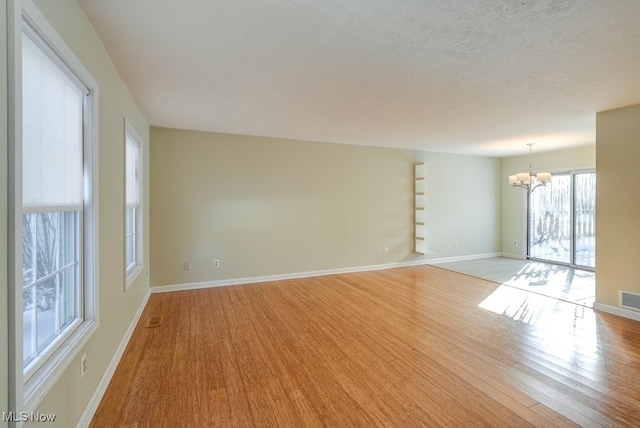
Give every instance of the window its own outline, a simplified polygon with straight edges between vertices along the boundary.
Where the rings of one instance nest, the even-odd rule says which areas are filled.
[[[127,121],[125,124],[125,162],[126,166],[125,171],[126,194],[125,219],[125,247],[126,287],[128,287],[142,269],[142,235],[141,230],[142,220],[141,205],[142,183],[142,171],[141,140]]]
[[[21,85],[18,89],[22,116],[15,126],[21,130],[21,138],[15,142],[21,161],[16,163],[15,178],[21,191],[16,202],[17,210],[22,219],[22,227],[15,240],[16,258],[22,265],[21,276],[16,275],[16,293],[21,298],[21,317],[15,320],[17,332],[22,332],[22,346],[15,344],[16,364],[22,363],[22,404],[25,410],[32,410],[42,394],[68,364],[97,327],[97,279],[95,275],[97,209],[97,185],[94,172],[95,116],[93,107],[97,99],[97,84],[33,5],[25,1],[20,41],[16,47],[21,51]]]
[[[22,176],[23,224],[23,365],[27,370],[58,337],[69,333],[82,315],[78,305],[80,293],[79,284],[81,267],[80,228],[83,209],[83,169],[82,148],[84,91],[67,77],[29,37],[25,36],[22,43],[23,71],[23,160]]]

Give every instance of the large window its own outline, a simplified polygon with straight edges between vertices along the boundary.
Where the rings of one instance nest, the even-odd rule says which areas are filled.
[[[126,281],[127,288],[142,268],[142,211],[141,207],[142,179],[142,169],[141,140],[127,121],[125,124],[125,160],[126,166],[125,171],[126,195],[125,218],[125,262],[127,278]]]
[[[24,18],[19,40],[21,85],[17,89],[21,115],[15,126],[21,130],[21,138],[15,142],[19,161],[15,165],[15,179],[21,190],[16,205],[23,224],[15,240],[16,260],[22,264],[21,275],[15,274],[16,293],[21,299],[21,317],[15,320],[17,332],[22,332],[22,346],[15,344],[16,364],[22,363],[22,409],[32,409],[44,390],[69,363],[87,338],[96,328],[96,285],[95,266],[97,237],[96,230],[97,185],[94,173],[95,117],[93,107],[96,101],[97,84],[31,3],[25,1]]]
[[[39,358],[58,337],[65,335],[82,318],[79,303],[79,272],[81,265],[79,254],[79,211],[53,211],[41,213],[25,214],[23,219],[23,364],[26,369]]]

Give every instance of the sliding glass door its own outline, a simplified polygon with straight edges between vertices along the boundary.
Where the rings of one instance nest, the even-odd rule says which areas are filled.
[[[596,176],[592,171],[591,173],[580,173],[574,174],[574,264],[580,266],[595,268],[595,236],[596,220],[595,222]]]
[[[529,214],[529,256],[533,258],[569,264],[571,252],[571,178],[570,174],[554,174],[549,185],[535,189],[530,195]]]
[[[529,240],[528,253],[530,258],[591,268],[595,268],[595,172],[577,173],[554,174],[550,185],[538,188],[530,194],[529,205]]]

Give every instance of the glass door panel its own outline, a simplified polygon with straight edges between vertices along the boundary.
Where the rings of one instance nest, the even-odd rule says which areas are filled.
[[[579,173],[574,175],[574,192],[575,196],[574,205],[574,237],[575,241],[574,250],[574,264],[580,266],[595,268],[595,203],[596,173]]]
[[[569,264],[571,260],[571,174],[553,174],[551,184],[536,189],[531,193],[529,203],[529,257],[534,258]]]

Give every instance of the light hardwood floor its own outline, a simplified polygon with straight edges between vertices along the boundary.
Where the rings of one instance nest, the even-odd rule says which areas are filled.
[[[589,307],[593,307],[595,299],[595,272],[554,264],[530,260],[526,260],[503,257],[491,257],[478,259],[449,262],[434,264],[435,266],[475,276],[535,293],[548,296]]]
[[[431,266],[405,268],[152,295],[111,383],[93,419],[92,427],[152,427],[267,426],[271,427],[418,426],[640,426],[640,323],[592,311],[587,308]],[[144,328],[151,317],[161,317],[160,327]]]

